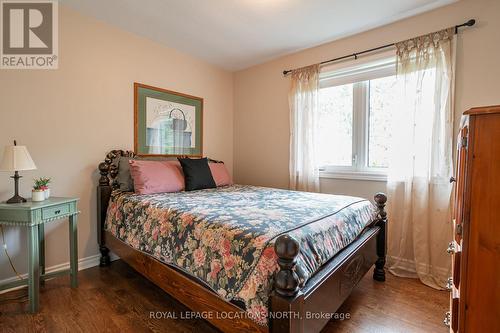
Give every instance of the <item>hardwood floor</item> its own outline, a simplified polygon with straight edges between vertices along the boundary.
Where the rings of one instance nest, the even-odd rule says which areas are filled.
[[[178,317],[189,310],[122,262],[117,260],[108,268],[95,267],[79,272],[79,288],[71,290],[68,277],[57,278],[49,281],[41,288],[41,311],[37,314],[33,315],[25,313],[26,297],[15,299],[26,295],[26,289],[0,294],[0,332],[185,332],[218,332],[215,328],[202,319],[150,319],[150,312],[176,313]],[[343,332],[448,332],[441,322],[448,305],[448,293],[437,291],[423,285],[416,280],[397,278],[389,274],[385,283],[374,282],[369,272],[339,310],[338,313],[349,313],[351,318],[340,321],[330,321],[323,331],[328,333]]]

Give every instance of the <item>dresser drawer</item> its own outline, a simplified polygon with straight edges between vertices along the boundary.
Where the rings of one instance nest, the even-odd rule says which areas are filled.
[[[452,223],[453,227],[453,232],[454,238],[457,243],[461,243],[463,230],[463,226],[461,223],[457,223],[456,219],[453,219]]]
[[[458,332],[459,318],[459,296],[458,291],[456,288],[452,288],[452,292],[450,294],[450,311],[451,315],[450,326],[450,332]]]
[[[452,266],[453,282],[454,286],[458,289],[459,288],[460,280],[460,265],[461,253],[460,251],[455,253],[452,256]]]
[[[457,333],[458,331],[459,302],[460,298],[460,293],[457,288],[453,287],[451,288],[450,299],[450,319],[449,323],[450,327],[450,332],[454,332]]]
[[[71,211],[71,208],[69,203],[65,204],[60,205],[43,208],[42,209],[42,219],[45,220],[58,217],[59,216],[67,214]]]

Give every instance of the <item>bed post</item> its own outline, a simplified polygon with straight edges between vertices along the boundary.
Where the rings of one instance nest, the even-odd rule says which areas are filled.
[[[278,237],[275,242],[274,249],[278,259],[279,270],[275,276],[274,283],[274,290],[270,300],[270,312],[277,314],[274,318],[271,315],[269,318],[270,332],[295,332],[300,331],[299,307],[303,297],[299,291],[299,278],[295,271],[296,262],[300,247],[299,243],[291,236],[286,234]],[[281,316],[281,314],[289,314],[285,316]]]
[[[111,160],[106,157],[106,161],[99,164],[99,169],[100,175],[99,184],[97,188],[97,220],[98,224],[97,228],[99,249],[101,254],[100,263],[101,268],[110,264],[109,249],[105,246],[104,227],[106,217],[106,213],[109,199],[111,194],[111,189],[110,182],[108,176],[111,164]]]
[[[292,237],[286,234],[278,237],[274,245],[275,251],[278,257],[278,264],[280,269],[276,275],[275,282],[275,290],[279,295],[288,297],[296,294],[299,288],[299,279],[294,269],[296,265],[296,258],[299,252],[299,243]]]
[[[387,200],[387,196],[383,193],[379,192],[374,196],[374,200],[376,204],[377,208],[377,224],[375,224],[381,228],[377,236],[377,254],[378,258],[375,264],[375,267],[373,275],[373,279],[377,281],[385,281],[385,272],[384,268],[386,261],[386,252],[387,248],[386,237],[387,213],[385,210]]]
[[[100,262],[100,266],[108,266],[110,263],[109,249],[105,246],[105,224],[108,206],[111,196],[112,190],[118,187],[116,179],[118,172],[118,158],[123,157],[133,158],[136,154],[132,151],[112,150],[106,156],[104,162],[100,163],[98,167],[100,175],[99,184],[97,188],[97,220],[98,242],[101,255]]]

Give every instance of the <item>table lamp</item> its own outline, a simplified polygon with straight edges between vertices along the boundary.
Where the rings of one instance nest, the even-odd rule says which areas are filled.
[[[20,177],[18,171],[27,170],[32,170],[36,169],[36,167],[26,147],[27,146],[18,146],[14,139],[14,145],[5,147],[2,161],[0,163],[0,171],[14,171],[14,176],[10,177],[14,179],[15,192],[14,196],[7,201],[8,204],[15,203],[19,203],[26,202],[26,199],[22,197],[18,194],[19,186],[19,181]]]

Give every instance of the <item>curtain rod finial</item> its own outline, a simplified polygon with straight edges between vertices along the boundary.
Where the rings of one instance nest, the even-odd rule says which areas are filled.
[[[467,27],[468,26],[472,26],[475,25],[476,21],[475,19],[470,19],[470,20],[466,22]]]

